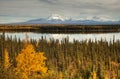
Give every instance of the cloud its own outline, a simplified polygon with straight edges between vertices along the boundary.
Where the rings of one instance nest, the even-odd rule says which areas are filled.
[[[117,20],[120,16],[119,13],[120,15],[120,5],[119,0],[109,0],[111,1],[107,0],[0,0],[0,15],[4,15],[2,16],[8,15],[8,17],[11,16],[13,16],[13,19],[15,18],[14,16],[25,17],[36,18],[47,17],[51,15],[52,14],[59,14],[67,17],[76,18],[87,16],[94,16],[105,15],[110,16],[116,19],[117,17]]]
[[[40,0],[38,1],[43,2],[49,4],[54,4],[58,3],[58,0]]]
[[[102,1],[94,0],[90,1],[92,0],[56,0],[58,1],[52,0],[46,0],[48,1],[48,5],[50,5],[53,11],[55,10],[59,10],[57,11],[62,12],[64,9],[64,12],[72,14],[73,12],[78,15],[79,14],[103,14],[101,15],[106,14],[106,15],[109,14],[107,15],[117,14],[117,16],[120,12],[120,8],[119,10],[120,6],[119,0],[111,0],[113,1],[105,0],[100,0]],[[58,6],[54,5],[51,5],[51,3],[56,3],[57,5]]]

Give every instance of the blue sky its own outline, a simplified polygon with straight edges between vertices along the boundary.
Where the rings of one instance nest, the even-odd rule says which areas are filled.
[[[0,0],[0,23],[4,23],[17,22],[26,21],[31,19],[42,18],[46,18],[52,15],[53,14],[58,14],[65,17],[76,19],[90,17],[92,16],[107,17],[117,20],[119,20],[120,16],[120,4],[119,0]]]

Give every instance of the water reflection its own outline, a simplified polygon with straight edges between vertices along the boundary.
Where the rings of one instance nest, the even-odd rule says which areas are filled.
[[[44,33],[39,33],[27,32],[27,36],[28,35],[30,39],[34,39],[38,40],[43,36],[44,39],[45,37],[48,41],[50,38],[59,39],[60,40],[64,38],[69,37],[69,39],[71,42],[75,39],[76,40],[82,41],[80,40],[86,40],[90,39],[94,41],[96,39],[97,40],[101,40],[101,38],[104,40],[111,41],[109,40],[113,40],[114,37],[116,42],[116,40],[120,40],[120,33],[107,33],[93,34],[44,34],[46,33],[42,34]],[[6,38],[7,37],[11,37],[12,35],[12,39],[13,38],[17,37],[15,38],[21,38],[19,39],[24,40],[26,37],[26,32],[20,33],[16,33],[18,32],[14,33],[5,33]],[[0,34],[2,34],[1,32]]]

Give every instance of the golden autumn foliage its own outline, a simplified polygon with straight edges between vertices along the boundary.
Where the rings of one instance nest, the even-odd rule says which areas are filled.
[[[106,73],[104,78],[106,79],[109,79],[109,75],[107,74]]]
[[[4,62],[4,67],[6,71],[10,66],[11,64],[10,65],[10,60],[9,55],[7,50],[5,49]]]
[[[93,79],[97,79],[97,76],[95,71],[93,71],[92,75],[93,73]]]
[[[61,71],[59,74],[59,79],[63,79],[63,73]]]
[[[17,42],[17,39],[7,38],[4,42],[2,37],[4,36],[0,36],[1,40],[0,38],[1,43],[0,46],[2,46],[4,46],[0,48],[0,79],[120,79],[120,55],[119,51],[120,43],[119,41],[114,42],[114,40],[110,42],[104,41],[101,38],[101,41],[92,42],[91,40],[82,41],[80,42],[76,40],[72,41],[74,42],[70,42],[68,41],[70,40],[66,39],[61,40],[61,42],[58,40],[50,39],[48,42],[46,38],[42,37],[39,41],[35,40],[21,41],[20,38]],[[40,52],[36,52],[40,50],[45,52],[46,53]],[[2,45],[3,43],[3,41],[4,43],[6,45]],[[46,56],[47,58],[47,61],[46,61]],[[44,55],[45,53],[45,57],[44,58]],[[7,50],[4,49],[7,48]],[[30,43],[29,45],[27,44]],[[23,48],[24,45],[24,50]],[[8,49],[8,53],[7,51]]]
[[[22,49],[22,52],[16,57],[17,67],[15,68],[16,74],[21,76],[22,78],[23,79],[29,79],[34,76],[35,77],[40,77],[46,74],[47,70],[47,66],[46,68],[45,63],[46,57],[42,54],[44,53],[38,52],[37,53],[34,49],[33,45],[29,44],[30,45],[27,45],[25,49]]]

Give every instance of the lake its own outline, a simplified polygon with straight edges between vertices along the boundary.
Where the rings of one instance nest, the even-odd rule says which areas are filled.
[[[81,40],[86,40],[90,39],[94,41],[97,40],[101,40],[101,37],[104,41],[105,40],[109,41],[115,39],[115,41],[118,40],[120,40],[120,32],[114,33],[97,33],[83,34],[79,33],[73,34],[55,34],[45,33],[41,33],[27,32],[17,32],[11,33],[13,32],[7,33],[9,32],[5,33],[5,37],[11,37],[12,35],[12,38],[19,38],[17,39],[21,38],[19,39],[24,40],[26,38],[26,34],[29,38],[30,39],[34,39],[38,40],[42,37],[47,39],[48,40],[51,38],[62,40],[64,38],[69,37],[69,41],[71,42],[75,39],[76,40],[83,41]],[[3,33],[1,32],[0,32],[1,35]]]

